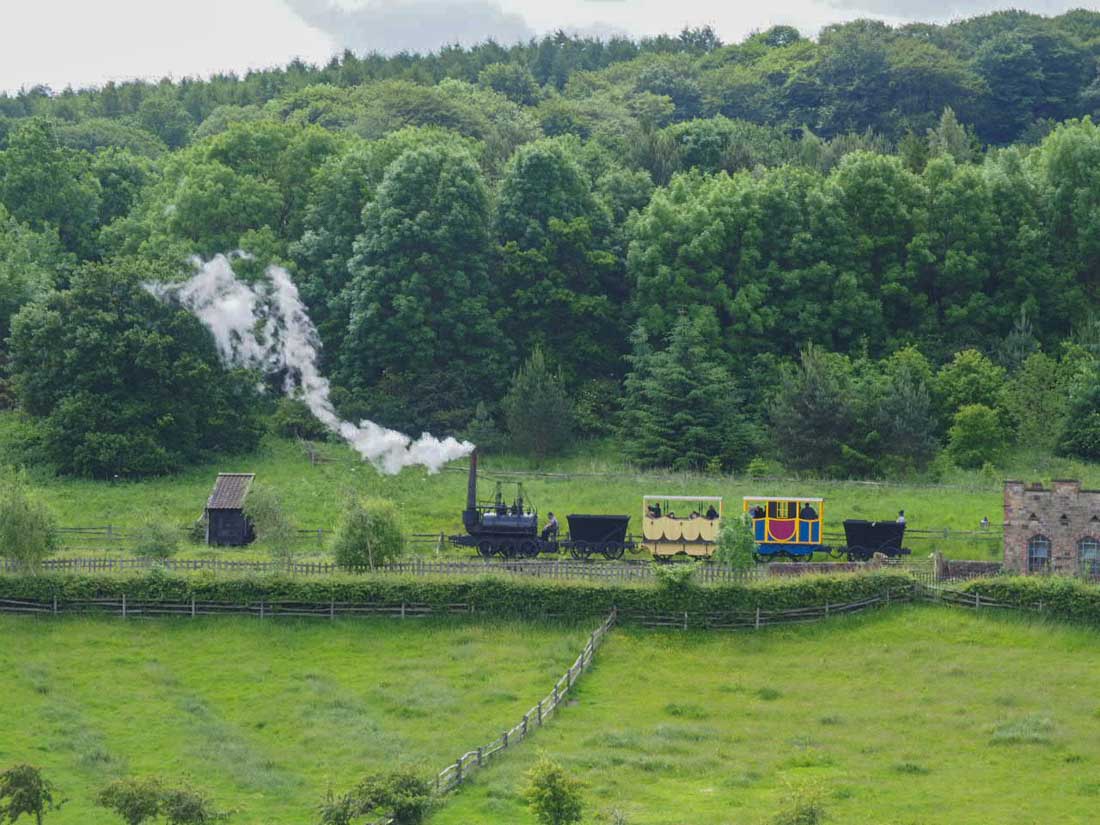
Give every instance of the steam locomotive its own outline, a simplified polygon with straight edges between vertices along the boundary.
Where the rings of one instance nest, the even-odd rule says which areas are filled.
[[[552,533],[540,535],[538,531],[538,512],[525,497],[522,483],[515,483],[516,491],[510,504],[504,497],[502,482],[497,482],[492,502],[479,502],[477,495],[477,451],[471,454],[466,505],[462,517],[465,535],[450,535],[451,545],[459,547],[474,547],[483,558],[498,555],[504,558],[532,558],[542,553],[557,553],[566,549],[574,558],[585,559],[598,554],[609,560],[620,559],[626,551],[634,549],[635,544],[626,536],[630,518],[626,515],[569,514],[566,518],[569,526],[568,533],[564,538]]]

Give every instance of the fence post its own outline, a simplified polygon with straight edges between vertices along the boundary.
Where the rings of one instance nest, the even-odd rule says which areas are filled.
[[[525,713],[522,719],[522,737],[526,738],[528,731],[528,714]]]
[[[830,605],[828,601],[827,602],[825,606],[825,616],[828,617],[830,612]]]
[[[757,606],[755,614],[755,629],[760,629],[760,608],[761,607]]]
[[[885,594],[885,600],[887,607],[890,603],[890,592],[889,588],[887,588]]]
[[[334,620],[335,616],[335,606],[334,595],[330,600],[330,620]]]
[[[462,761],[461,757],[455,762],[456,768],[456,784],[460,784],[463,780],[462,771]]]
[[[683,630],[687,631],[688,627],[688,615],[687,611],[684,611],[683,616]]]
[[[401,605],[401,617],[403,620],[406,616],[406,606],[404,600]]]
[[[974,605],[976,609],[980,608],[981,605],[980,600],[980,593],[976,592],[975,593],[975,605]]]
[[[552,703],[551,707],[554,708],[559,704],[560,699],[557,684],[555,684],[552,689]]]
[[[483,748],[479,746],[476,752],[477,766],[481,767],[483,763]]]
[[[127,614],[127,604],[126,595],[124,592],[122,595],[122,618],[126,620]]]
[[[192,594],[191,601],[191,617],[195,619],[196,613],[195,597]]]
[[[263,619],[264,617],[264,602],[261,598],[260,605],[260,618]]]
[[[543,700],[539,700],[537,704],[537,723],[540,727],[543,721],[543,712],[542,710]]]
[[[509,743],[508,741],[509,735],[508,731],[504,731],[502,735],[502,747],[506,749]]]
[[[53,614],[57,616],[58,610],[58,601],[57,596],[58,595],[54,594],[53,599]]]

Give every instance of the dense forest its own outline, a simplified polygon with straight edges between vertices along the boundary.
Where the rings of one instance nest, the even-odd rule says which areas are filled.
[[[1015,444],[1100,459],[1100,322],[1094,317],[1100,274],[1100,131],[1090,118],[1100,110],[1100,13],[1077,11],[1053,18],[1007,11],[941,26],[860,21],[826,27],[815,40],[780,26],[727,46],[706,28],[637,42],[556,35],[506,48],[491,42],[427,55],[344,55],[321,68],[305,65],[197,80],[122,83],[84,90],[34,88],[0,98],[0,402],[21,411],[16,453],[64,472],[103,477],[167,472],[216,449],[248,449],[268,427],[316,436],[318,427],[293,404],[258,397],[255,378],[224,367],[211,338],[192,315],[151,295],[145,284],[187,278],[194,258],[244,249],[239,275],[255,280],[271,262],[289,269],[318,329],[341,414],[545,454],[578,437],[612,437],[640,464],[739,470],[755,459],[830,475],[918,472],[938,461],[979,468]]]

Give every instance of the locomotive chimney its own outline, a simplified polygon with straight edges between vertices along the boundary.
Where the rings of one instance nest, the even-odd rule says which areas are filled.
[[[475,510],[477,505],[477,469],[478,453],[476,449],[470,454],[470,465],[468,479],[467,499],[466,508],[469,512]]]

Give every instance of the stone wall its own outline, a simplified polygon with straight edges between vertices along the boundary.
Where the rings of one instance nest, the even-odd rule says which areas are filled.
[[[1100,491],[1083,490],[1078,480],[1054,480],[1049,490],[1038,484],[1027,485],[1019,481],[1006,481],[1004,488],[1004,532],[1005,536],[1004,565],[1006,570],[1022,573],[1033,572],[1051,572],[1073,575],[1080,570],[1079,543],[1086,538],[1100,539]],[[1046,538],[1050,544],[1049,559],[1046,568],[1029,571],[1029,543],[1036,537]]]

